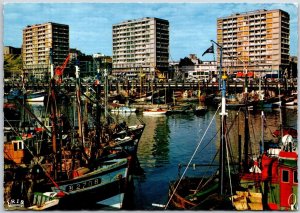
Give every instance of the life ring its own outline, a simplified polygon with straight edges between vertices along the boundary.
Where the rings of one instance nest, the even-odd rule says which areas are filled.
[[[297,201],[297,197],[296,194],[292,193],[291,193],[288,198],[288,203],[291,208],[291,210],[295,210],[295,206]],[[292,197],[294,197],[293,202],[291,205],[291,201],[290,203]],[[297,207],[296,208],[297,210]]]

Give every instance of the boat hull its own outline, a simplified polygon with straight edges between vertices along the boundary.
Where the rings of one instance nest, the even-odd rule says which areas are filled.
[[[47,191],[47,189],[57,193],[62,192],[65,194],[61,199],[60,197],[59,203],[56,208],[61,210],[74,209],[88,209],[92,205],[98,202],[109,198],[125,192],[126,191],[127,183],[129,176],[129,167],[131,159],[120,159],[118,160],[113,160],[116,162],[106,168],[102,168],[78,177],[71,179],[65,181],[57,182],[59,188],[49,184],[44,187],[40,188],[41,191]]]
[[[163,115],[167,113],[165,112],[144,112],[143,115],[150,115],[148,116],[155,115]]]
[[[267,152],[269,154],[263,154],[261,158],[261,173],[246,173],[241,176],[241,185],[242,187],[250,189],[250,192],[261,192],[264,206],[264,210],[293,210],[298,189],[298,183],[294,181],[295,175],[297,175],[297,168],[298,154],[295,152],[282,151],[280,147],[278,148],[269,148]],[[284,176],[284,173],[289,175]]]
[[[213,181],[211,183],[211,181],[206,185],[209,187],[205,187],[200,191],[196,193],[197,195],[196,197],[192,196],[192,192],[190,191],[191,189],[195,190],[198,186],[199,188],[199,183],[204,183],[208,181],[208,179],[199,177],[200,178],[188,178],[181,180],[180,184],[178,186],[178,181],[172,181],[170,184],[169,190],[170,208],[173,209],[182,209],[187,210],[195,208],[209,195],[213,194],[218,191],[217,190],[218,183]]]
[[[205,114],[207,111],[207,107],[205,106],[198,106],[194,111],[195,115],[199,116],[204,115],[205,115]]]
[[[112,109],[111,112],[114,113],[134,113],[138,110],[136,108],[122,107],[118,107],[120,108]]]
[[[44,102],[44,96],[38,96],[40,97],[36,97],[28,98],[25,100],[28,102]]]
[[[165,115],[167,112],[167,110],[161,109],[147,109],[149,110],[144,110],[143,113],[143,115]]]

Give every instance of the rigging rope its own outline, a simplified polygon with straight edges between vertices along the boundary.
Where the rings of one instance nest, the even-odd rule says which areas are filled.
[[[61,189],[60,189],[59,185],[55,182],[47,172],[46,170],[38,160],[37,163],[37,164],[41,167],[45,174],[51,181],[57,189],[66,194],[68,193],[65,192]],[[33,157],[36,157],[25,143],[23,141],[23,144],[25,147]],[[12,126],[8,120],[4,117],[5,119],[12,128],[16,135],[22,137]]]
[[[256,150],[254,146],[255,144],[250,142],[252,141],[251,138],[249,138],[250,148],[251,148],[251,152],[253,152],[255,156],[258,156],[257,152],[257,148]],[[254,141],[258,141],[256,139],[256,136],[253,123],[253,119],[250,119],[251,114],[249,113],[248,112],[250,122],[251,124],[253,133]],[[263,141],[262,142],[263,144]]]
[[[227,146],[228,142],[227,144],[228,141],[227,134],[225,134],[225,142],[226,150],[227,164],[229,176],[230,189],[231,195],[232,196],[233,194],[231,176],[231,171],[229,161],[229,153],[228,149],[229,149]],[[232,203],[233,205],[233,199],[231,199]]]
[[[188,169],[194,157],[197,152],[197,151],[201,144],[207,132],[211,125],[213,120],[214,120],[217,113],[220,108],[221,105],[219,105],[218,108],[213,116],[213,117],[210,122],[202,137],[195,150],[183,173],[178,182],[173,192],[164,208],[166,210],[169,205],[169,204],[175,193],[179,185]]]
[[[229,127],[226,135],[228,135],[228,134],[231,130],[239,115],[239,113],[241,109],[240,107],[238,112],[237,112],[235,117],[233,121]],[[219,129],[212,138],[200,151],[201,153],[216,136],[219,133],[220,129]],[[201,182],[202,184],[202,178],[196,189],[194,193],[194,194],[197,193],[198,190],[200,190]],[[213,163],[220,150],[218,149],[212,161]],[[229,141],[229,138],[226,138],[227,141]],[[233,162],[232,158],[231,156],[231,161]],[[210,166],[208,169],[209,169],[212,167]],[[230,144],[229,142],[226,144]],[[228,151],[230,148],[229,146]],[[232,154],[229,155],[232,156]],[[209,181],[208,179],[207,183]],[[202,185],[205,186],[205,185],[206,184]]]

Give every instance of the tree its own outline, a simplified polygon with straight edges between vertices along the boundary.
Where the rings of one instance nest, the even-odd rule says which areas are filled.
[[[5,55],[4,56],[4,77],[6,78],[11,77],[15,75],[16,76],[20,76],[22,73],[22,58],[20,54],[7,54]]]

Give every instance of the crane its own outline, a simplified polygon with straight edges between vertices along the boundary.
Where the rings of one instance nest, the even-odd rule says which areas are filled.
[[[65,69],[70,58],[70,54],[69,53],[65,60],[63,64],[61,66],[57,66],[55,69],[54,74],[54,79],[55,79],[57,83],[61,83],[62,81],[62,77],[64,70]]]

